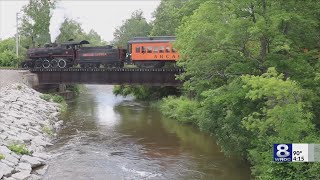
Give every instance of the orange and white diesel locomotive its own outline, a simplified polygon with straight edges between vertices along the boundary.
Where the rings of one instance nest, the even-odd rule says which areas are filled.
[[[160,68],[169,63],[174,63],[178,60],[179,56],[178,52],[172,47],[172,43],[175,39],[175,37],[169,36],[163,36],[161,37],[136,37],[128,42],[128,49],[116,48],[109,46],[102,46],[88,47],[82,46],[90,43],[84,40],[79,42],[71,41],[59,44],[51,43],[53,44],[47,44],[41,48],[32,48],[27,51],[27,59],[22,63],[22,67],[29,68],[61,68],[59,69],[70,68],[75,66],[79,66],[83,68],[97,68],[102,67],[106,68],[123,67],[125,63],[134,64],[141,68]]]

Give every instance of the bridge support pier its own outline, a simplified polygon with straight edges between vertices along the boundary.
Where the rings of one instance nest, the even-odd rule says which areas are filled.
[[[35,88],[39,86],[39,82],[38,75],[34,73],[32,73],[29,71],[20,71],[19,74],[21,74],[22,80],[23,83],[32,88]]]
[[[65,92],[66,90],[66,84],[59,84],[59,93]]]

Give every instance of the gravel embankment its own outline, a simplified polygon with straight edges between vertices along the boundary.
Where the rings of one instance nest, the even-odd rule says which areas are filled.
[[[0,180],[31,179],[40,179],[47,169],[46,162],[50,156],[43,151],[48,146],[52,145],[50,142],[50,134],[62,126],[62,121],[58,121],[59,111],[60,109],[59,104],[48,102],[40,98],[41,93],[38,92],[22,84],[13,84],[6,87],[0,87],[0,160],[3,156],[5,158],[0,161]],[[29,155],[21,155],[10,150],[14,146],[20,145],[22,144],[26,145],[26,149],[32,154]]]

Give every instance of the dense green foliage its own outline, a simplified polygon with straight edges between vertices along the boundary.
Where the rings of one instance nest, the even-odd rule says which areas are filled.
[[[320,38],[319,34],[320,22],[319,15],[320,1],[306,1],[300,4],[293,0],[286,1],[266,0],[245,0],[227,1],[213,0],[193,1],[163,0],[155,13],[156,18],[152,32],[169,35],[176,33],[177,40],[174,44],[179,51],[180,57],[178,64],[187,71],[178,78],[185,80],[184,87],[185,95],[190,98],[165,98],[159,107],[164,114],[179,121],[196,124],[202,130],[216,136],[219,144],[225,153],[231,155],[236,154],[250,161],[252,165],[252,173],[256,179],[319,179],[320,164],[314,163],[285,164],[272,162],[272,151],[274,143],[320,143],[319,129],[320,125],[319,92]],[[170,28],[166,28],[168,24],[165,20],[172,24]],[[175,16],[178,21],[170,19]]]
[[[16,56],[16,48],[15,39],[11,38],[10,38],[0,41],[0,67],[17,67],[19,63],[23,59],[26,52],[26,49],[20,46],[19,47],[19,57]]]
[[[198,114],[197,110],[199,109],[200,105],[198,102],[190,100],[184,97],[176,98],[170,96],[162,100],[164,101],[160,103],[160,109],[163,114],[169,117],[177,120],[180,122],[184,123],[188,123],[197,125],[198,123]]]
[[[80,23],[74,20],[66,18],[62,24],[61,25],[60,29],[60,33],[56,39],[56,42],[60,43],[65,42],[71,39],[77,40],[79,41],[83,40],[87,40],[89,41],[91,46],[107,45],[105,44],[107,43],[103,41],[99,34],[93,30],[91,29],[88,34],[83,30]]]
[[[151,30],[151,26],[146,20],[143,15],[142,11],[139,10],[132,13],[131,18],[128,19],[123,22],[123,25],[116,29],[114,33],[114,39],[113,44],[119,47],[126,48],[127,46],[127,42],[133,37],[141,37],[148,36]]]
[[[55,8],[56,1],[55,0],[51,1],[45,0],[29,0],[29,3],[25,6],[24,6],[22,10],[23,12],[22,22],[20,28],[20,32],[23,36],[28,37],[26,44],[31,47],[32,43],[31,37],[33,37],[33,39],[36,44],[37,45],[51,42],[51,40],[49,30],[50,22],[52,15],[50,12],[53,8]]]
[[[199,5],[208,0],[162,0],[153,15],[154,15],[155,20],[154,20],[152,29],[151,34],[153,36],[163,36],[165,35],[170,36],[174,36],[176,33],[176,29],[180,26],[183,21],[183,19],[187,19],[191,14],[192,16],[193,11],[199,7]]]

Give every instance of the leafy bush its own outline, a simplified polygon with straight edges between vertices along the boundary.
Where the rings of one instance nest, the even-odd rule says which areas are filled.
[[[44,94],[40,95],[40,98],[49,102],[50,101],[56,102],[57,103],[61,103],[65,101],[63,97],[59,95]]]
[[[67,110],[67,104],[63,97],[59,95],[46,94],[42,94],[41,96],[40,94],[40,98],[44,100],[49,102],[52,101],[60,104],[60,109],[61,113],[65,113]]]
[[[177,98],[170,96],[168,97],[163,99],[161,103],[160,104],[160,109],[163,114],[169,117],[177,120],[180,122],[186,123],[197,124],[198,120],[198,114],[197,114],[199,107],[199,103],[195,101],[190,100],[184,97]]]
[[[11,51],[6,50],[0,53],[0,66],[7,67],[12,67],[17,65],[18,63],[18,58],[17,58],[15,53]]]
[[[59,95],[56,95],[52,96],[52,101],[58,103],[63,103],[65,101],[63,97]]]
[[[21,155],[31,155],[30,151],[28,151],[28,148],[27,150],[26,145],[22,144],[12,144],[8,146],[9,149],[14,152]]]
[[[49,94],[41,94],[40,97],[42,99],[49,102],[51,100],[52,96]]]
[[[68,85],[67,84],[66,89],[73,92],[75,96],[79,96],[81,92],[82,93],[84,90],[85,92],[85,86],[83,85],[76,84],[74,85]]]

